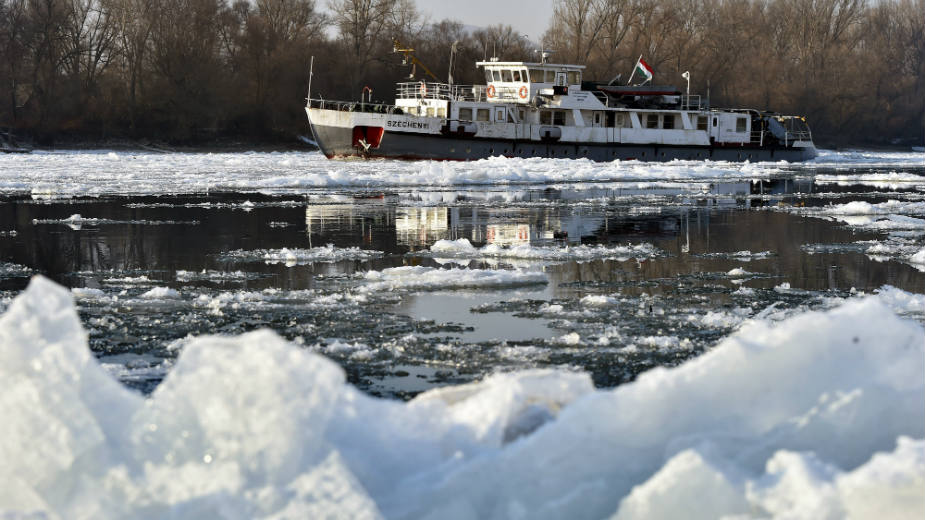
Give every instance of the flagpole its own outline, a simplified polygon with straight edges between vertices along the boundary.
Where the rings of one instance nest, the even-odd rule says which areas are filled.
[[[640,54],[636,64],[635,64],[631,73],[631,75],[626,85],[630,85],[631,82],[634,76],[636,68],[637,68],[641,60],[642,56],[642,54]]]

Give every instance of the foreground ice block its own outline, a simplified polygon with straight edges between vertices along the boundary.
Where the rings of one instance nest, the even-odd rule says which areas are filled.
[[[780,323],[752,322],[703,355],[676,368],[653,370],[614,390],[594,390],[586,374],[546,370],[494,375],[479,383],[430,391],[407,403],[372,398],[347,385],[340,367],[265,330],[234,337],[208,336],[189,341],[166,379],[147,399],[121,386],[100,368],[90,351],[69,291],[37,276],[0,319],[0,498],[0,516],[19,517],[35,513],[54,518],[652,518],[741,516],[745,517],[842,518],[920,518],[925,512],[925,338],[921,324],[898,318],[875,296],[852,300],[831,311],[806,313]],[[894,307],[903,301],[919,306],[922,298],[892,289],[883,292]]]

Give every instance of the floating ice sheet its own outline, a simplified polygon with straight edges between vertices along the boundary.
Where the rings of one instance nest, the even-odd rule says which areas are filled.
[[[528,286],[548,283],[548,278],[544,272],[517,270],[495,270],[445,269],[417,266],[406,266],[368,272],[364,275],[366,284],[360,287],[360,291],[369,292],[404,290],[430,290],[498,288]]]
[[[165,154],[137,151],[60,151],[0,156],[0,194],[30,194],[36,199],[83,196],[200,193],[223,191],[245,191],[283,193],[305,193],[321,187],[349,186],[354,187],[415,185],[440,186],[484,184],[629,180],[717,180],[768,177],[794,166],[785,162],[737,163],[702,161],[674,161],[667,163],[645,163],[636,161],[592,162],[588,160],[493,158],[463,163],[433,162],[411,162],[388,160],[358,161],[330,161],[318,152],[254,153],[177,153]],[[922,166],[922,154],[847,152],[823,152],[818,160],[807,167],[844,166],[855,164],[865,166]],[[879,174],[878,181],[904,182],[915,181],[906,174],[902,173],[884,178]]]
[[[663,254],[651,244],[609,245],[542,246],[523,244],[508,246],[492,244],[477,248],[465,237],[455,240],[439,240],[431,246],[429,252],[415,252],[419,256],[432,256],[440,258],[502,258],[555,261],[587,261],[599,259],[615,259],[650,258]]]
[[[0,514],[16,516],[39,513],[62,518],[286,518],[297,517],[392,518],[640,518],[738,515],[742,517],[862,517],[919,518],[925,513],[925,336],[922,325],[899,319],[875,296],[852,300],[830,311],[806,313],[777,324],[754,322],[703,355],[673,369],[655,369],[612,391],[595,391],[584,374],[544,370],[492,376],[483,382],[427,392],[408,403],[371,398],[344,384],[344,374],[335,364],[266,332],[190,339],[162,385],[146,400],[119,385],[92,357],[68,291],[37,277],[0,318],[0,376],[6,385],[0,401],[0,481]]]
[[[221,259],[244,262],[257,262],[262,261],[268,264],[282,263],[289,266],[313,263],[321,263],[338,262],[348,260],[355,260],[364,261],[383,256],[384,252],[373,250],[368,250],[357,247],[342,248],[336,247],[332,243],[325,246],[308,249],[292,248],[249,250],[236,250],[221,254]]]

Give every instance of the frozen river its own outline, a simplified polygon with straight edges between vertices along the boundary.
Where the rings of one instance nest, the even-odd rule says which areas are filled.
[[[72,297],[86,340],[69,335],[96,359],[83,378],[114,378],[133,390],[107,390],[138,426],[199,432],[191,448],[180,448],[150,432],[151,456],[179,458],[165,463],[163,479],[175,478],[178,465],[203,463],[214,471],[217,453],[244,465],[266,456],[234,451],[217,431],[230,427],[221,403],[183,408],[168,426],[159,422],[181,402],[243,392],[228,413],[269,405],[267,421],[329,421],[316,433],[283,432],[281,454],[309,443],[327,448],[287,466],[239,470],[233,495],[248,517],[275,514],[294,504],[325,504],[324,499],[290,488],[298,478],[335,479],[358,516],[541,517],[644,517],[658,504],[670,516],[686,509],[658,495],[667,483],[694,479],[707,488],[685,490],[716,497],[710,516],[751,511],[781,513],[782,496],[797,492],[772,479],[801,478],[813,497],[826,490],[834,516],[853,510],[849,486],[880,485],[872,454],[914,461],[911,468],[885,461],[898,481],[925,487],[925,339],[925,155],[909,153],[824,152],[810,164],[675,162],[663,164],[505,159],[458,163],[328,161],[316,153],[165,154],[103,151],[0,156],[0,314],[0,340],[25,349],[5,362],[10,377],[23,377],[14,367],[28,357],[30,322],[49,345],[56,344],[53,307],[67,314]],[[149,496],[150,511],[211,511],[202,494]],[[35,510],[73,511],[66,497],[45,495],[40,480],[19,480],[40,498]],[[561,477],[527,486],[538,452],[562,466]],[[27,412],[24,390],[0,404],[0,413]],[[103,516],[137,513],[130,502],[98,505]],[[385,436],[350,432],[351,421],[375,422]],[[79,383],[50,379],[45,371],[29,392]],[[151,486],[153,476],[140,468],[124,485]],[[828,445],[826,428],[851,432],[841,446]],[[26,427],[0,440],[0,450],[30,436]],[[915,495],[899,512],[925,510],[925,496]],[[281,485],[271,501],[244,491]],[[484,471],[510,465],[506,476],[479,482]],[[68,295],[44,281],[25,291],[35,274],[68,288]],[[218,348],[204,335],[221,335],[234,347]],[[263,435],[250,426],[240,432],[246,443]],[[74,396],[99,421],[99,405]],[[381,467],[362,462],[363,452],[383,458]],[[626,446],[609,444],[608,435],[629,435]],[[882,408],[883,432],[875,429],[871,415]],[[268,328],[286,341],[247,333]],[[78,420],[62,431],[81,432]],[[309,507],[296,516],[321,514]]]

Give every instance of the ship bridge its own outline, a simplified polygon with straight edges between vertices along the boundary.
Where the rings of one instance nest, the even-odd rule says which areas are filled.
[[[419,106],[424,110],[431,105],[434,107],[434,115],[438,115],[439,108],[447,106],[442,101],[492,102],[529,104],[538,94],[549,95],[567,95],[581,90],[583,65],[541,63],[488,61],[475,63],[477,67],[484,67],[485,85],[454,85],[443,83],[419,81],[399,83],[396,90],[396,104],[406,109]],[[419,110],[412,110],[411,113],[417,114]]]
[[[485,91],[487,100],[492,101],[528,103],[543,89],[552,89],[557,95],[566,95],[571,90],[581,90],[582,71],[586,66],[579,65],[521,62],[510,62],[488,61],[486,62],[477,62],[475,66],[484,68],[486,83]]]

